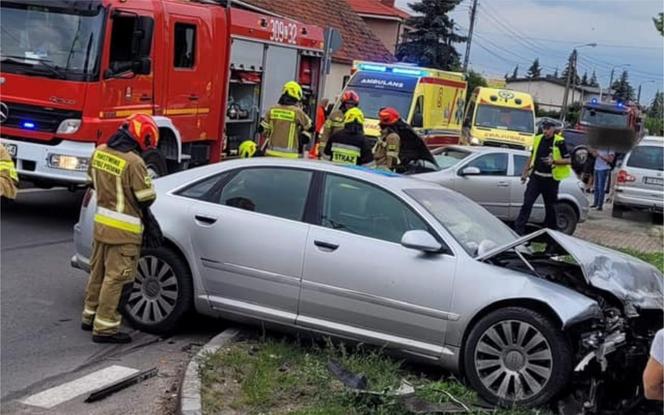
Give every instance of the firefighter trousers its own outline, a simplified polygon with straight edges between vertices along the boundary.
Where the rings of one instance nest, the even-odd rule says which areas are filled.
[[[82,316],[82,322],[86,324],[93,324],[93,335],[114,335],[120,330],[121,316],[118,310],[125,285],[133,283],[141,246],[133,244],[110,244],[94,241],[91,262],[91,272],[86,291],[84,310]]]

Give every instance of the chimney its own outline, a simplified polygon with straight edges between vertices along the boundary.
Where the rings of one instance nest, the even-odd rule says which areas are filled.
[[[394,7],[395,1],[396,0],[380,0],[380,2],[386,6],[390,7]]]

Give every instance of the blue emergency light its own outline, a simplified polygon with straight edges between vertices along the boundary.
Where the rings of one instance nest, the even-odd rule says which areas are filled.
[[[359,67],[362,70],[380,72],[386,72],[388,67],[384,66],[368,64],[360,64]]]
[[[359,64],[358,67],[361,71],[377,72],[386,73],[390,72],[396,74],[412,76],[416,76],[418,77],[427,75],[427,71],[422,70],[414,68],[392,67],[385,66],[381,65],[371,64]]]
[[[28,121],[24,121],[21,123],[21,127],[25,129],[34,129],[35,127],[35,126],[34,122]]]
[[[591,103],[596,104],[597,103],[597,99],[595,98],[594,97],[591,101]]]
[[[624,107],[624,103],[623,102],[619,102],[618,101],[617,106],[620,108]]]
[[[422,76],[426,75],[426,72],[418,69],[400,68],[392,68],[392,73],[399,74],[415,76]]]

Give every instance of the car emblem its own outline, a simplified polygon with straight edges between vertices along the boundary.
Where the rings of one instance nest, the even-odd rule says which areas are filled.
[[[4,103],[0,102],[0,124],[4,123],[8,118],[9,113],[9,109],[7,105]]]
[[[510,91],[504,90],[502,90],[498,92],[498,94],[499,96],[504,99],[507,100],[514,98],[515,94]]]

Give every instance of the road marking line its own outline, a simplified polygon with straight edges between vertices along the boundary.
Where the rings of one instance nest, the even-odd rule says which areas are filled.
[[[139,370],[127,367],[117,365],[113,365],[89,374],[80,378],[46,390],[30,396],[21,402],[28,405],[49,409],[85,393],[95,390],[129,376],[138,372]]]

